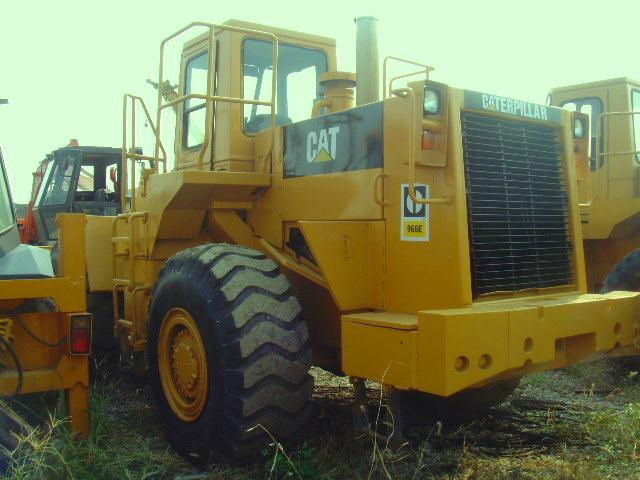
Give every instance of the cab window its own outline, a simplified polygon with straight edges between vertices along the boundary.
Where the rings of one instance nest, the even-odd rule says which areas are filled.
[[[80,170],[80,175],[78,181],[77,192],[94,192],[95,188],[94,184],[95,174],[95,167],[92,165],[83,165]]]
[[[205,100],[199,99],[189,99],[184,103],[183,123],[183,145],[188,149],[200,147],[204,141],[204,134],[206,119],[206,104]],[[206,94],[207,90],[208,58],[208,52],[204,52],[196,56],[189,60],[186,66],[185,79],[185,96],[192,93],[199,94]]]
[[[636,152],[636,161],[640,163],[640,153],[638,153],[640,150],[640,114],[632,116],[633,120],[634,142],[634,149]],[[640,90],[632,90],[631,104],[633,112],[640,112]]]
[[[4,170],[0,174],[0,203],[1,201],[0,210],[0,232],[3,232],[14,225],[14,215],[9,192],[7,180]]]
[[[564,102],[560,105],[561,107],[571,111],[577,111],[588,115],[589,119],[591,139],[590,138],[588,155],[590,159],[590,165],[592,172],[603,165],[602,157],[596,165],[595,155],[593,155],[595,149],[597,133],[601,127],[599,126],[600,116],[603,112],[603,104],[601,99],[597,97],[590,97],[588,98],[577,99]]]
[[[277,87],[276,124],[285,125],[309,118],[315,100],[323,96],[323,88],[319,83],[319,75],[327,71],[327,58],[324,52],[317,50],[284,44],[279,44],[278,53],[278,72]],[[243,45],[243,94],[245,99],[265,101],[271,101],[273,63],[273,48],[270,42],[252,39],[246,39]],[[252,105],[244,105],[243,122],[245,132],[249,134],[256,133],[269,127],[270,123],[270,106]]]
[[[66,203],[73,178],[73,173],[76,160],[73,156],[65,156],[58,159],[52,169],[49,170],[49,178],[47,179],[46,188],[42,192],[42,200],[39,204],[43,206],[50,205],[61,205]]]

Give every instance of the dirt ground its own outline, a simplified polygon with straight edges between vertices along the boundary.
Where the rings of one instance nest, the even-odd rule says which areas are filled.
[[[640,462],[636,455],[636,446],[640,439],[640,386],[631,366],[609,362],[535,375],[524,379],[512,397],[483,418],[465,422],[435,419],[429,424],[411,430],[406,443],[398,450],[385,449],[384,440],[377,441],[370,435],[354,433],[351,410],[353,391],[346,380],[314,369],[316,413],[303,444],[294,449],[281,450],[276,444],[265,448],[262,461],[251,467],[212,466],[206,471],[197,470],[173,451],[164,439],[146,380],[124,375],[112,375],[97,382],[92,395],[93,433],[88,443],[78,442],[64,437],[64,423],[49,415],[52,407],[22,406],[34,416],[54,423],[54,429],[40,427],[32,441],[26,441],[22,456],[16,455],[16,467],[11,478],[117,478],[194,480],[205,479],[460,479],[563,479],[640,478]],[[368,387],[369,415],[372,421],[380,414],[380,425],[384,419],[386,397],[374,383]],[[39,469],[34,467],[35,458],[39,458]]]

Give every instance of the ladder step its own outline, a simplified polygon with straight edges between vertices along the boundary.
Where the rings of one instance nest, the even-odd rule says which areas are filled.
[[[124,319],[118,319],[117,322],[118,326],[131,330],[132,326],[132,322]]]

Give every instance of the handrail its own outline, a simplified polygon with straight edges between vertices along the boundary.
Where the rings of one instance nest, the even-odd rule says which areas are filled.
[[[135,171],[136,161],[147,161],[151,163],[154,170],[158,171],[157,163],[161,163],[163,167],[162,172],[166,174],[167,153],[161,141],[160,142],[160,148],[162,152],[162,157],[157,156],[149,156],[136,153],[136,102],[140,103],[143,109],[148,124],[151,128],[153,133],[158,138],[157,131],[144,101],[141,97],[129,94],[123,95],[123,126],[122,147],[120,199],[122,211],[135,210],[136,177]],[[127,186],[128,182],[127,173],[127,160],[131,160],[132,175],[131,176],[131,209],[127,208],[126,202]],[[131,104],[131,149],[127,145],[127,117],[129,100]]]
[[[203,27],[209,30],[207,90],[205,95],[191,94],[182,96],[163,105],[163,99],[160,88],[158,90],[157,129],[155,155],[159,156],[160,142],[161,120],[162,111],[169,106],[177,105],[191,98],[200,98],[206,101],[205,122],[205,136],[198,157],[197,164],[201,166],[210,139],[211,129],[209,123],[213,106],[218,101],[234,103],[265,105],[270,107],[270,127],[271,131],[270,144],[265,153],[264,159],[271,154],[275,141],[275,105],[277,89],[278,49],[278,37],[272,33],[228,25],[211,24],[204,22],[192,22],[171,35],[162,40],[160,47],[159,76],[158,85],[163,85],[164,57],[165,46],[168,42],[190,29],[196,27]],[[215,45],[214,39],[216,31],[233,31],[270,39],[273,44],[272,65],[271,102],[262,102],[240,98],[215,96],[211,95],[212,77],[215,65],[214,61]]]
[[[398,89],[392,91],[392,94],[401,97],[408,98],[411,105],[409,120],[410,143],[409,166],[408,193],[411,200],[416,204],[422,205],[427,204],[447,204],[451,203],[452,199],[447,197],[418,199],[415,194],[416,157],[417,143],[416,132],[418,129],[416,122],[416,97],[413,89],[406,87]]]
[[[383,179],[389,176],[385,173],[379,173],[374,179],[374,194],[373,196],[375,203],[382,207],[389,206],[389,202],[383,199],[379,198],[378,193],[378,186],[380,182],[385,180]],[[384,185],[381,192],[384,194]]]
[[[604,132],[604,117],[623,116],[627,116],[640,115],[640,111],[629,111],[625,112],[605,112],[599,115],[599,124]],[[595,153],[599,157],[617,156],[626,155],[636,155],[640,154],[640,151],[636,150],[637,151],[615,152],[607,152]]]
[[[256,100],[241,99],[234,97],[212,96],[201,94],[188,94],[177,98],[173,100],[162,105],[160,108],[164,109],[193,98],[214,101],[223,101],[231,103],[253,104],[258,105],[270,106],[272,102]]]
[[[400,79],[424,73],[427,78],[424,80],[429,80],[429,73],[436,69],[429,65],[416,62],[393,56],[388,56],[384,58],[383,65],[383,98],[388,98],[393,91],[391,87],[394,81]],[[422,67],[422,69],[417,71],[401,75],[394,77],[390,80],[388,88],[386,80],[387,76],[387,65],[389,60],[394,60],[399,62]]]

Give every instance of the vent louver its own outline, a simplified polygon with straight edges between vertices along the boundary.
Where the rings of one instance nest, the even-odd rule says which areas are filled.
[[[572,248],[567,219],[567,205],[561,161],[561,147],[556,129],[540,125],[465,112],[462,115],[462,126],[472,268],[472,285],[474,297],[498,291],[513,291],[569,285],[573,283]]]

